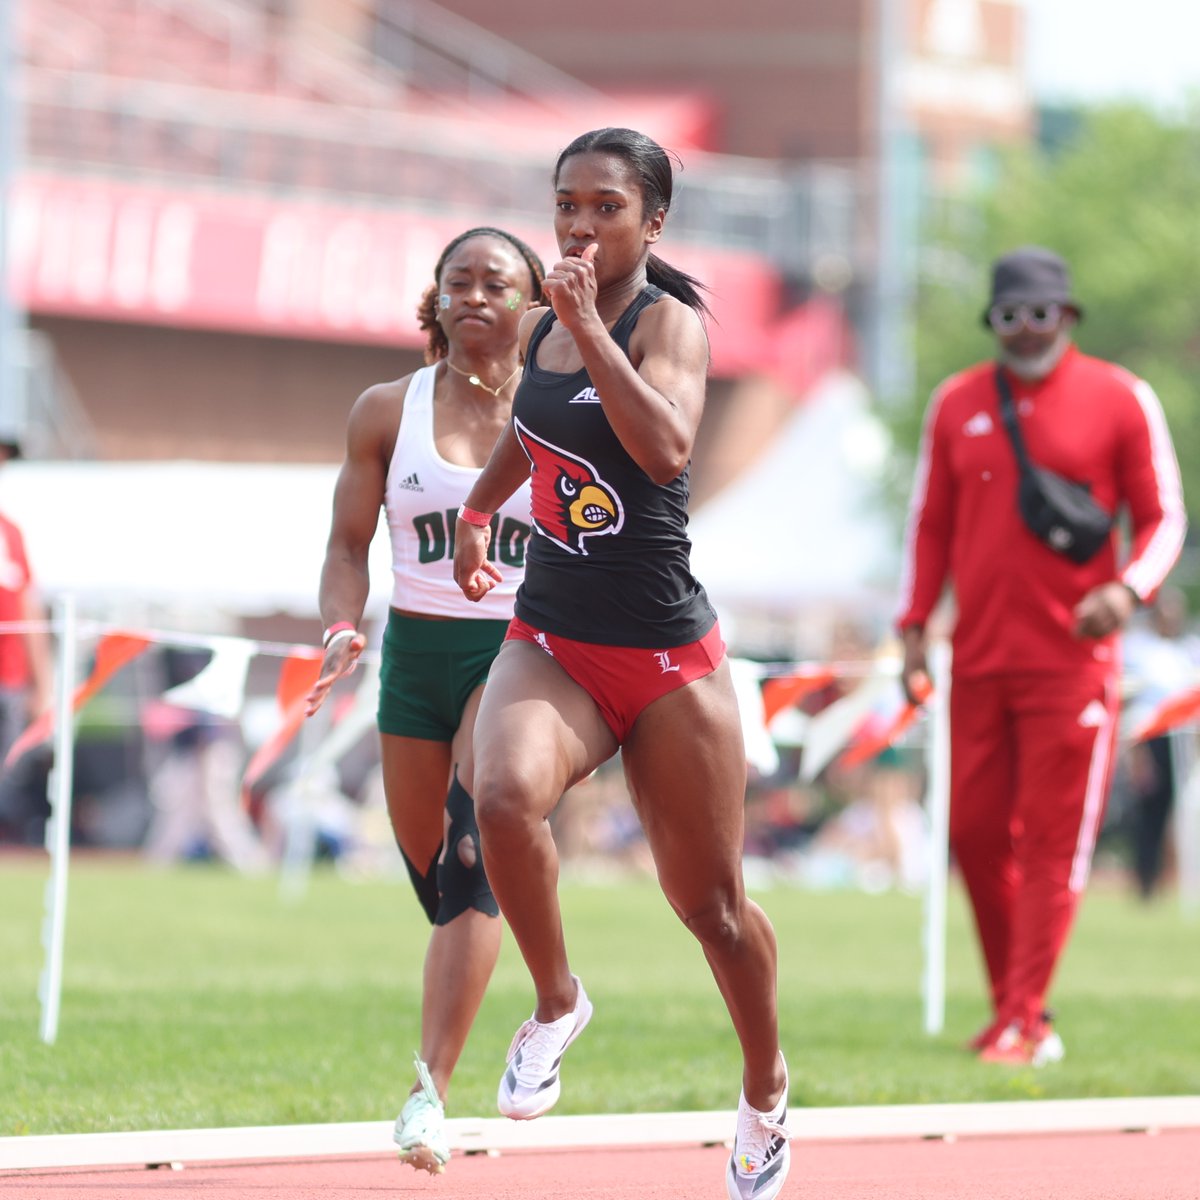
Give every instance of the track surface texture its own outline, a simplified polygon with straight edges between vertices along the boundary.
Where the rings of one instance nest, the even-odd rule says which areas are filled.
[[[401,1164],[391,1155],[184,1164],[180,1166],[35,1169],[0,1172],[0,1194],[7,1200],[317,1200],[404,1200],[410,1196],[451,1200],[722,1200],[728,1150],[722,1147],[639,1147],[512,1151],[496,1154],[455,1154],[444,1175],[432,1177]],[[1141,1200],[1200,1200],[1200,1132],[1200,1128],[1128,1133],[1088,1133],[793,1143],[792,1171],[779,1200]]]

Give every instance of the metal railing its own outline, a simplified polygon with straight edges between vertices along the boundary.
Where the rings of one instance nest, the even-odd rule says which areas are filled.
[[[403,98],[416,94],[444,101],[459,96],[463,113],[487,111],[481,102],[501,95],[547,115],[560,99],[595,100],[601,93],[466,19],[425,0],[375,0],[369,7],[370,45],[359,46],[269,13],[266,0],[125,0],[133,25],[151,39],[165,16],[213,42],[220,66],[215,75],[189,75],[182,49],[180,64],[151,61],[141,77],[107,70],[120,35],[91,20],[81,0],[29,0],[25,23],[33,42],[52,49],[67,39],[81,51],[54,68],[29,53],[19,74],[28,161],[54,169],[278,192],[325,192],[367,203],[415,206],[544,219],[549,166],[544,154],[501,151],[480,118],[406,114]],[[672,236],[768,255],[790,274],[805,274],[818,261],[836,258],[856,268],[864,205],[854,167],[831,164],[800,164],[691,153],[677,189]]]
[[[269,190],[277,193],[316,192],[386,206],[402,202],[407,206],[544,220],[550,184],[548,161],[497,149],[485,124],[383,113],[377,110],[265,97],[254,99],[210,89],[30,67],[21,80],[27,155],[30,164],[66,172],[110,173],[119,177]],[[766,255],[788,271],[802,273],[818,259],[834,255],[855,263],[855,231],[862,200],[854,171],[849,166],[786,163],[697,153],[688,159],[672,216],[673,236]]]
[[[538,101],[556,95],[601,99],[603,93],[483,28],[427,0],[378,0],[373,4],[375,23],[371,48],[379,59],[401,71],[416,86],[435,91],[446,90],[457,91],[476,103],[501,93]]]

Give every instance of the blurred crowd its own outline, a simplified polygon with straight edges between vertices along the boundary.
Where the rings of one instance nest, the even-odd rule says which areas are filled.
[[[379,775],[375,733],[368,729],[334,767],[310,772],[304,765],[318,732],[305,731],[251,789],[244,789],[245,766],[264,735],[262,716],[231,720],[172,705],[161,694],[195,676],[209,660],[208,652],[162,647],[116,678],[81,714],[76,750],[72,839],[75,845],[137,852],[156,862],[218,860],[244,872],[268,871],[299,853],[359,878],[404,873],[392,840]],[[929,859],[925,808],[927,728],[919,720],[898,741],[865,761],[848,765],[838,755],[814,773],[805,768],[805,731],[810,720],[853,692],[890,647],[875,645],[865,631],[848,625],[837,632],[829,651],[845,676],[809,694],[770,724],[777,764],[767,773],[751,766],[746,798],[746,874],[752,884],[780,883],[812,888],[918,892],[926,881]],[[1135,894],[1148,899],[1171,887],[1175,870],[1173,823],[1177,790],[1195,760],[1195,731],[1188,726],[1143,742],[1122,741],[1112,796],[1098,851],[1098,870],[1121,875]],[[572,791],[552,818],[565,869],[593,879],[653,870],[617,757]],[[1145,712],[1200,678],[1200,639],[1180,588],[1167,587],[1153,607],[1138,615],[1126,638],[1127,711]],[[38,846],[44,839],[51,754],[43,743],[5,772],[0,790],[0,844]]]

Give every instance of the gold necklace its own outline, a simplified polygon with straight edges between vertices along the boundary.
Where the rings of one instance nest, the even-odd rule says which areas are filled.
[[[499,387],[494,389],[482,382],[477,374],[463,370],[451,362],[447,356],[445,360],[447,366],[459,374],[467,378],[469,383],[480,388],[494,397],[499,397],[504,389],[521,370],[520,364]]]

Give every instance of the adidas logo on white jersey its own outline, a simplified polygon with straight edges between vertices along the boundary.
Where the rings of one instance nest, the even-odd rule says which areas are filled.
[[[601,403],[601,399],[594,387],[589,386],[583,389],[571,399],[570,403]]]
[[[424,487],[419,483],[418,474],[414,472],[400,481],[397,486],[401,489],[417,492],[424,492]]]
[[[979,411],[963,425],[963,434],[968,437],[978,437],[990,434],[993,430],[994,426],[990,415],[984,411]]]

